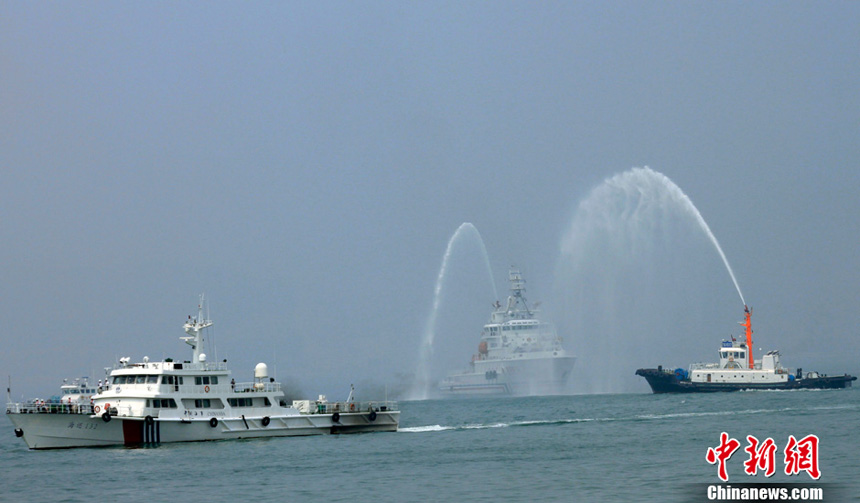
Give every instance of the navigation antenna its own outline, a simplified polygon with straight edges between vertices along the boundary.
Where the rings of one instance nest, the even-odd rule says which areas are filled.
[[[205,300],[204,294],[200,294],[200,302],[198,306],[198,314],[197,318],[193,318],[189,315],[187,322],[183,326],[188,336],[179,338],[184,341],[192,347],[193,353],[192,363],[201,363],[205,362],[206,356],[202,351],[204,339],[202,333],[203,330],[213,325],[212,321],[203,317],[203,307]]]

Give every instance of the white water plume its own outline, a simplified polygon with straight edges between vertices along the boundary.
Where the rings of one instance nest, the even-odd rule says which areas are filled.
[[[719,294],[719,285],[701,240],[694,239],[700,230],[717,252],[741,300],[745,302],[734,273],[714,234],[688,196],[665,175],[646,167],[631,169],[607,179],[593,190],[579,204],[568,229],[562,238],[555,288],[562,307],[560,323],[576,341],[569,350],[580,355],[572,379],[578,391],[611,392],[647,389],[633,374],[637,368],[662,364],[686,366],[707,356],[716,336],[726,337],[733,324],[724,311],[725,298]],[[703,331],[691,339],[690,332]]]
[[[581,203],[573,227],[580,226],[579,222],[596,219],[603,225],[611,226],[616,224],[612,220],[637,222],[648,217],[648,211],[657,208],[661,211],[667,211],[672,204],[680,208],[693,218],[715,247],[725,266],[743,304],[747,305],[733,271],[718,241],[699,211],[685,193],[672,181],[662,173],[646,168],[635,168],[607,179],[604,183],[592,191],[588,198]],[[574,247],[579,245],[576,234],[571,232],[566,237],[562,245],[562,255],[569,255],[575,252]],[[613,211],[619,207],[614,204],[621,199],[623,209],[620,215]]]
[[[434,290],[434,298],[432,308],[426,324],[419,352],[419,359],[411,399],[427,399],[429,388],[432,384],[431,379],[430,364],[433,357],[437,318],[442,300],[443,287],[450,260],[455,245],[464,235],[471,235],[477,239],[487,272],[488,278],[493,290],[493,298],[497,300],[498,296],[486,248],[480,234],[475,226],[468,222],[463,222],[449,239],[438,275]]]

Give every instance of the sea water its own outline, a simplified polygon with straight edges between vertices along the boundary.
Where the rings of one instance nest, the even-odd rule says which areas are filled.
[[[552,502],[561,501],[707,501],[704,484],[718,484],[717,467],[706,462],[707,448],[719,446],[721,431],[740,441],[741,447],[727,462],[729,485],[748,483],[824,483],[831,496],[828,501],[860,501],[860,485],[856,482],[860,441],[857,436],[860,390],[846,390],[724,393],[683,395],[619,394],[535,397],[509,397],[401,402],[401,429],[395,433],[383,433],[168,444],[150,448],[107,448],[31,451],[14,434],[10,421],[0,428],[0,500],[69,502],[128,501],[314,501],[337,502],[360,501]],[[790,436],[800,439],[812,433],[819,438],[819,478],[816,482],[805,471],[793,476],[784,475],[783,452]],[[776,442],[776,475],[769,478],[744,474],[746,436]]]

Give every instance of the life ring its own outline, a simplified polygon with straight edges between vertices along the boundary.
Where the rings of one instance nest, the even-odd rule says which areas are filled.
[[[339,422],[340,416],[341,415],[337,412],[335,412],[332,416],[332,422],[336,423]]]
[[[95,406],[94,408],[94,412],[97,413],[101,412],[100,411],[100,407],[99,406]]]
[[[372,423],[377,418],[377,414],[375,410],[371,410],[370,414],[369,414],[368,418]]]
[[[218,423],[218,419],[214,417],[212,417],[209,422],[210,426],[213,428],[215,428],[216,427]]]
[[[107,423],[108,422],[110,422],[111,418],[109,412],[104,412],[101,417],[102,417],[103,421]]]
[[[263,427],[267,427],[270,423],[270,419],[268,416],[264,416],[261,422]]]
[[[207,394],[210,390],[210,387],[208,385],[204,387],[204,390]]]
[[[147,415],[144,420],[145,424],[150,425],[151,425],[154,423],[154,419],[152,416],[148,415]]]
[[[350,412],[354,412],[355,410],[355,405],[356,404],[352,403],[350,405]]]

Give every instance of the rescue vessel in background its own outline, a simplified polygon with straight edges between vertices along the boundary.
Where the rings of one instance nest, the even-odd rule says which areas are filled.
[[[556,394],[564,392],[576,358],[566,352],[553,324],[538,319],[538,311],[528,304],[525,295],[525,282],[519,270],[513,267],[509,271],[510,295],[504,305],[496,301],[490,320],[483,328],[477,354],[473,355],[468,369],[450,374],[439,384],[439,391],[446,395],[490,395],[494,394],[537,395]]]

